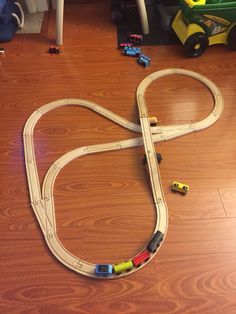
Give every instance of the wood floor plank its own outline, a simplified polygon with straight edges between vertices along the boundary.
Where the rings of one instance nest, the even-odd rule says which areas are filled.
[[[236,215],[235,201],[236,199],[236,187],[234,188],[228,188],[230,189],[224,188],[220,189],[219,191],[222,202],[226,212],[227,216],[231,217],[235,217]]]
[[[184,311],[188,313],[196,313],[196,309],[211,313],[212,306],[217,304],[220,308],[216,312],[230,313],[235,303],[235,291],[236,287],[235,272],[235,253],[223,254],[212,254],[188,256],[183,256],[168,258],[161,256],[150,263],[146,268],[135,274],[132,279],[129,277],[112,281],[95,281],[81,277],[79,281],[77,275],[72,272],[65,273],[60,270],[64,267],[54,261],[46,254],[42,254],[40,260],[37,255],[38,250],[37,241],[25,241],[23,252],[19,247],[16,252],[19,253],[19,261],[12,259],[12,253],[9,246],[4,250],[9,261],[8,265],[1,266],[3,270],[7,270],[12,275],[8,278],[4,276],[0,279],[3,284],[7,281],[11,288],[6,288],[1,292],[2,300],[1,305],[3,309],[13,309],[13,312],[22,309],[28,309],[32,306],[46,312],[48,308],[53,309],[57,312],[64,311],[84,311],[89,314],[95,306],[96,310],[115,312],[115,308],[122,310],[124,305],[133,313],[140,313],[146,309],[150,313],[180,313]],[[33,250],[26,242],[37,244]],[[17,264],[21,264],[21,274],[17,270]],[[97,293],[98,287],[102,293]],[[42,269],[39,274],[38,266]],[[72,306],[75,301],[76,309]],[[49,282],[45,286],[45,281]]]
[[[233,242],[236,236],[235,229],[236,220],[233,218],[220,218],[218,219],[213,219],[191,220],[191,224],[189,221],[179,221],[175,223],[170,223],[166,244],[162,249],[163,253],[167,254],[167,255],[178,252],[178,254],[190,254],[215,253],[223,252],[227,253],[231,252],[235,252],[235,246]]]

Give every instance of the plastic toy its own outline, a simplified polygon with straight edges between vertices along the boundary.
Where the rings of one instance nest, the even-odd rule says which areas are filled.
[[[133,258],[132,261],[134,266],[136,267],[140,267],[141,265],[149,260],[151,256],[150,252],[146,249],[146,250],[142,252],[138,255]]]
[[[141,54],[141,50],[140,48],[130,47],[124,47],[123,51],[122,53],[127,56],[139,56]]]
[[[129,37],[129,41],[133,43],[138,44],[142,43],[143,40],[143,36],[139,34],[130,34]]]
[[[221,92],[214,83],[198,73],[181,69],[167,69],[152,73],[143,80],[139,85],[137,89],[137,100],[140,124],[133,123],[97,104],[87,100],[72,98],[58,100],[47,104],[34,111],[26,122],[23,133],[25,163],[29,189],[30,198],[30,202],[43,234],[46,242],[53,255],[65,266],[74,271],[85,276],[99,279],[103,278],[106,279],[119,278],[133,273],[143,267],[154,258],[163,243],[164,237],[167,231],[168,221],[168,211],[162,187],[160,173],[155,151],[154,143],[168,140],[207,128],[218,120],[223,110],[223,98]],[[114,271],[111,272],[110,266],[102,267],[97,266],[97,274],[96,271],[96,264],[84,260],[74,255],[65,248],[57,235],[56,214],[54,200],[54,185],[57,177],[65,166],[75,159],[91,154],[102,153],[108,151],[120,150],[144,145],[149,171],[153,201],[156,213],[156,221],[151,241],[147,241],[147,248],[150,253],[150,259],[143,262],[139,268],[133,266],[132,258],[125,264],[121,263],[112,267],[121,273],[118,277]],[[124,140],[75,148],[75,149],[66,153],[55,161],[48,170],[41,185],[39,178],[34,146],[34,129],[38,121],[47,113],[64,105],[69,111],[72,106],[77,106],[84,107],[97,113],[119,125],[142,135]],[[178,74],[187,76],[195,79],[203,83],[209,90],[213,97],[214,103],[214,107],[211,113],[201,121],[182,124],[168,125],[151,128],[150,125],[148,110],[145,99],[145,92],[153,81],[172,74]],[[140,254],[144,251],[142,247]]]
[[[125,271],[131,271],[133,267],[133,263],[130,259],[129,261],[126,261],[119,264],[114,265],[113,269],[114,269],[115,274],[118,275]]]
[[[228,0],[180,0],[180,5],[181,9],[177,14],[172,24],[173,29],[183,44],[185,53],[189,57],[197,57],[203,54],[208,45],[219,44],[227,44],[231,50],[236,50],[236,1]]]
[[[173,191],[177,191],[183,194],[184,194],[188,193],[189,189],[189,186],[186,184],[181,183],[176,181],[174,181],[171,186],[171,188]]]
[[[111,275],[112,275],[112,265],[110,264],[97,264],[95,270],[96,275],[99,276],[103,277],[107,277]]]
[[[159,165],[162,160],[162,155],[160,153],[156,153],[156,157],[158,162]],[[143,164],[146,165],[147,163],[147,159],[146,155],[144,155],[143,160]]]
[[[160,245],[163,239],[164,235],[161,231],[158,230],[153,236],[149,243],[148,242],[147,250],[152,253],[156,252],[157,249]]]
[[[150,126],[157,126],[158,122],[157,118],[155,117],[149,117]]]
[[[156,153],[156,157],[158,162],[158,164],[160,164],[162,160],[162,155],[160,153]]]
[[[137,63],[143,66],[144,67],[149,67],[150,65],[150,60],[152,60],[148,57],[142,54],[137,58]]]
[[[60,47],[56,46],[52,45],[54,46],[50,46],[48,50],[48,53],[51,54],[59,54],[61,52]]]
[[[128,43],[124,42],[126,43],[121,43],[119,44],[119,48],[124,49],[122,48],[129,47],[133,47],[133,44],[132,43]]]

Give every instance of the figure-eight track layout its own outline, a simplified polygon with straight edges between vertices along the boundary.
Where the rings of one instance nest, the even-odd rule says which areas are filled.
[[[24,142],[25,161],[30,195],[31,204],[38,221],[46,240],[48,246],[57,259],[63,263],[64,265],[78,273],[95,278],[104,278],[108,279],[121,277],[136,271],[141,268],[154,257],[162,244],[167,231],[168,221],[168,212],[164,197],[154,143],[171,139],[196,131],[206,128],[213,124],[220,116],[223,110],[223,98],[220,91],[214,83],[205,77],[197,73],[182,69],[167,69],[155,72],[146,77],[139,85],[137,91],[137,99],[140,121],[140,125],[135,124],[92,102],[80,99],[65,99],[59,100],[46,104],[35,111],[29,118],[24,128],[23,136]],[[115,265],[109,264],[94,264],[81,259],[73,255],[64,248],[57,235],[53,191],[55,179],[63,167],[73,160],[84,155],[98,153],[106,151],[123,149],[137,146],[144,145],[153,196],[156,212],[156,225],[152,237],[138,255],[131,258],[127,261]],[[62,156],[51,165],[45,177],[42,187],[40,186],[34,149],[33,136],[34,128],[37,122],[43,115],[52,110],[59,107],[69,105],[85,107],[109,119],[123,127],[142,134],[142,137],[140,137],[104,144],[92,145],[75,149]],[[214,107],[212,112],[204,119],[198,122],[186,124],[159,126],[151,126],[144,95],[147,88],[154,80],[173,74],[178,74],[187,76],[196,79],[206,86],[213,96],[214,102]]]

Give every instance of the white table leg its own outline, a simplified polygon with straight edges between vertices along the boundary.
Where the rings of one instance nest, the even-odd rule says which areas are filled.
[[[140,20],[141,22],[142,30],[143,34],[149,34],[149,27],[147,15],[146,9],[145,0],[136,0],[139,13]]]
[[[58,45],[62,45],[63,41],[63,26],[64,8],[64,0],[57,0],[56,7],[56,44]]]

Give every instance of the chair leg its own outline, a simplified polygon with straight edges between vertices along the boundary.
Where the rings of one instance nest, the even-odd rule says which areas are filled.
[[[63,43],[63,26],[64,8],[64,0],[57,0],[56,5],[56,44],[58,45],[62,45]]]
[[[141,21],[142,31],[144,35],[149,34],[149,27],[147,15],[146,9],[145,0],[136,0],[139,13],[140,21]]]

